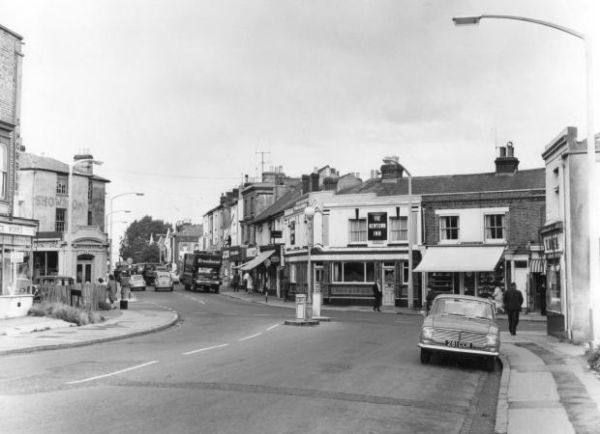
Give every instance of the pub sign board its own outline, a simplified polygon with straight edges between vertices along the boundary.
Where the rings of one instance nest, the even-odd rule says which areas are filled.
[[[387,212],[378,212],[374,213],[368,213],[367,223],[368,237],[368,241],[383,241],[387,240]]]

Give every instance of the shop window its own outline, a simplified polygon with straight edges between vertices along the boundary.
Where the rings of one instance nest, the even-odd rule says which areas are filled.
[[[59,175],[57,176],[56,193],[58,195],[68,195],[68,177]]]
[[[290,283],[297,283],[297,269],[296,264],[289,264],[290,279]]]
[[[375,264],[372,262],[335,262],[332,264],[333,272],[333,282],[341,283],[345,282],[372,283],[375,279]]]
[[[367,243],[367,228],[366,219],[349,219],[349,237],[350,243]]]
[[[409,269],[408,262],[403,262],[401,263],[402,271],[402,283],[404,284],[408,284],[409,278]]]
[[[408,218],[406,217],[390,217],[390,241],[404,241],[408,239],[408,228],[407,224]]]
[[[428,276],[428,284],[434,291],[439,292],[454,293],[454,284],[453,273],[447,272],[431,272]]]
[[[482,272],[478,273],[479,275],[478,290],[478,295],[482,297],[490,297],[493,293],[496,286],[501,288],[505,288],[505,273],[503,263],[500,263],[497,267],[493,272]]]
[[[561,284],[560,265],[558,259],[548,259],[547,284],[547,291],[546,296],[547,310],[557,313],[562,313],[561,296]]]
[[[56,208],[55,221],[55,231],[58,232],[63,232],[65,231],[66,219],[66,209],[62,208]]]
[[[459,240],[459,216],[440,216],[440,240]]]
[[[0,143],[0,181],[1,185],[0,186],[0,199],[6,199],[7,197],[8,162],[7,159],[7,147],[5,143]]]
[[[485,240],[501,240],[505,239],[505,235],[504,222],[505,218],[504,214],[495,214],[491,215],[485,215]]]

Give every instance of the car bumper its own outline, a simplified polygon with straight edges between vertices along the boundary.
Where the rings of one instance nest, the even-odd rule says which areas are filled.
[[[419,343],[418,346],[423,349],[434,351],[447,352],[455,353],[476,355],[487,356],[497,356],[500,354],[499,351],[493,351],[481,350],[469,348],[470,349],[460,348],[456,348],[429,344]]]

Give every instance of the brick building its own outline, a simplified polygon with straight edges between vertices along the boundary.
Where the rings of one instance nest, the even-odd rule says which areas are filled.
[[[34,297],[30,294],[31,262],[32,241],[38,223],[34,220],[19,218],[14,215],[15,193],[17,185],[16,173],[18,169],[17,156],[21,149],[20,138],[20,119],[22,63],[22,36],[0,25],[0,240],[1,244],[0,255],[0,318],[26,315]]]

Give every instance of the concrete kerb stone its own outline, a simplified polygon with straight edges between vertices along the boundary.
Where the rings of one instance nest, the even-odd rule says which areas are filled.
[[[502,366],[502,372],[499,389],[494,432],[496,434],[506,434],[508,427],[508,392],[511,370],[509,359],[503,354],[499,354],[499,360]]]
[[[175,312],[169,321],[159,326],[149,328],[144,330],[140,330],[135,332],[118,335],[86,340],[85,341],[35,346],[15,349],[10,350],[0,351],[0,356],[12,354],[24,353],[28,353],[40,351],[56,350],[86,346],[113,341],[131,338],[162,331],[176,324],[180,319],[179,314]]]

